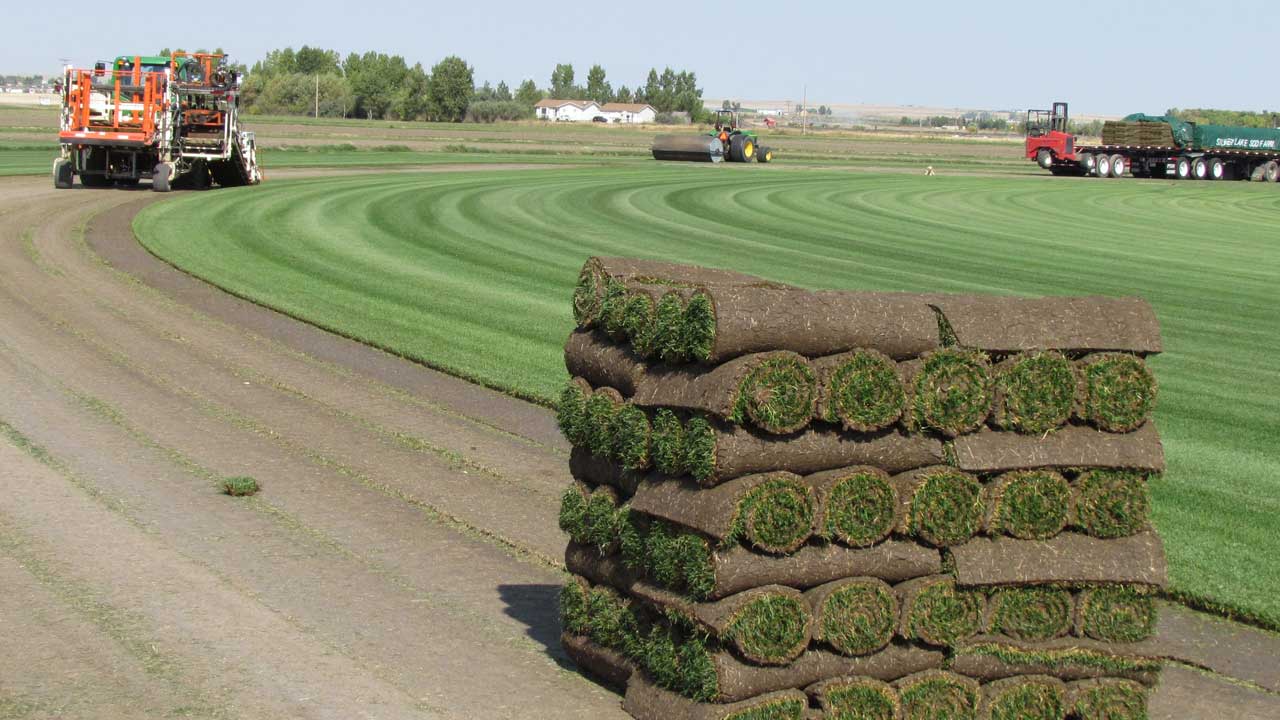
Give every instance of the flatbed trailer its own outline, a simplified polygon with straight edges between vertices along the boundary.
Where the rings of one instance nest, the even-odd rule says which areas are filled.
[[[1052,110],[1033,110],[1028,112],[1026,156],[1053,174],[1113,178],[1126,177],[1213,180],[1243,180],[1280,182],[1280,147],[1239,147],[1247,144],[1270,145],[1275,143],[1225,139],[1221,142],[1233,142],[1233,146],[1199,148],[1173,145],[1080,145],[1067,130],[1067,103],[1056,102]]]

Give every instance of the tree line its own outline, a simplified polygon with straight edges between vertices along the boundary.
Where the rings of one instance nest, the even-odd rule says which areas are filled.
[[[249,113],[378,119],[489,122],[533,117],[535,103],[546,98],[651,104],[658,113],[687,112],[695,121],[703,118],[702,91],[693,72],[651,69],[645,82],[632,89],[622,84],[615,91],[599,63],[588,70],[585,85],[577,84],[572,64],[557,64],[547,87],[541,89],[533,79],[524,79],[514,89],[506,83],[475,85],[473,68],[457,55],[444,58],[428,70],[418,63],[411,66],[402,56],[376,52],[352,53],[343,58],[336,51],[306,46],[274,50],[247,69],[242,85],[242,105]]]
[[[1211,109],[1187,109],[1171,108],[1166,111],[1166,115],[1185,121],[1195,122],[1199,124],[1207,124],[1237,126],[1256,128],[1280,128],[1280,113],[1265,110],[1260,112]]]

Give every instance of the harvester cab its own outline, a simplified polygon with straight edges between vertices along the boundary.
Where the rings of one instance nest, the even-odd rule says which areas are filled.
[[[1025,150],[1027,159],[1034,159],[1043,169],[1052,170],[1056,161],[1075,161],[1075,137],[1068,132],[1069,124],[1068,104],[1064,102],[1054,102],[1051,110],[1028,110],[1026,124],[1026,141]]]
[[[654,159],[707,162],[719,162],[726,160],[733,162],[771,162],[773,155],[772,148],[760,147],[757,132],[741,129],[738,111],[721,109],[716,111],[713,129],[709,134],[696,136],[672,135],[661,135],[655,138],[652,152]]]

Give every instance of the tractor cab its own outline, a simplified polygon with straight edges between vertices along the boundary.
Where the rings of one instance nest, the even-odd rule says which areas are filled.
[[[715,111],[714,131],[710,134],[719,140],[723,147],[723,154],[732,161],[741,162],[748,162],[758,159],[755,157],[758,140],[756,132],[742,130],[740,126],[740,119],[737,111],[722,109]]]
[[[1028,159],[1033,159],[1045,169],[1053,169],[1055,163],[1075,162],[1075,137],[1068,132],[1069,123],[1068,104],[1064,102],[1055,102],[1051,110],[1027,110],[1025,154]]]

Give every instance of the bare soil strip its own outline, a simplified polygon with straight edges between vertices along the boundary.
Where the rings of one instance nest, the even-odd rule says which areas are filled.
[[[120,191],[52,191],[42,179],[0,182],[0,587],[0,629],[9,644],[0,656],[0,717],[150,717],[182,714],[199,717],[623,717],[616,696],[566,670],[556,607],[564,539],[556,528],[557,495],[569,483],[566,448],[550,412],[342,338],[215,290],[152,257],[133,241],[130,218],[150,196]],[[1218,717],[1223,706],[1246,718],[1278,713],[1275,637],[1173,608],[1161,620],[1160,640],[1172,658],[1242,680],[1235,684],[1183,668],[1171,669],[1154,703],[1153,717]],[[216,481],[233,474],[255,475],[264,488],[255,498],[232,499],[217,493]]]

